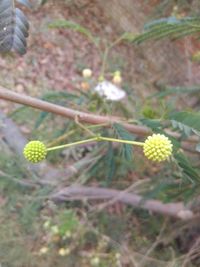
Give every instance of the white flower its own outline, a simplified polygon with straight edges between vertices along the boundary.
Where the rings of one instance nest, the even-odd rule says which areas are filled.
[[[122,99],[126,96],[126,92],[120,88],[111,83],[107,81],[104,81],[100,83],[94,88],[95,93],[96,91],[100,96],[104,97],[108,100],[116,101],[120,101]]]

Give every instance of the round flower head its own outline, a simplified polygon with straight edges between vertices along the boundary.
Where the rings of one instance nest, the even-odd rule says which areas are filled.
[[[24,153],[25,158],[29,161],[33,163],[37,163],[41,161],[46,158],[47,151],[46,147],[42,142],[38,141],[30,141],[29,144],[28,142],[24,148],[23,155]]]
[[[160,134],[153,134],[153,135],[148,137],[144,143],[143,150],[146,157],[151,160],[154,161],[160,162],[165,160],[169,158],[169,157],[172,153],[172,148],[173,146],[169,138],[164,135]]]

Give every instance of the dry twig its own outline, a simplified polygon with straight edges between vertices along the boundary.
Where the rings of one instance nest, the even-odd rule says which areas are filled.
[[[65,201],[84,200],[107,200],[116,199],[120,202],[134,206],[140,208],[145,209],[151,212],[155,212],[164,215],[186,220],[194,218],[194,213],[190,210],[186,208],[182,202],[172,203],[165,204],[160,201],[156,200],[148,200],[144,201],[143,197],[139,195],[122,191],[112,189],[93,187],[75,186],[71,186],[63,189],[58,192],[53,194],[51,197],[54,201],[59,202]]]

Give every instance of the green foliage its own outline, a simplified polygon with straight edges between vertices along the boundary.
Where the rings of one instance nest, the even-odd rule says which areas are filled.
[[[59,229],[59,233],[63,236],[67,233],[65,232],[75,232],[78,227],[79,223],[78,219],[75,213],[75,211],[71,210],[67,210],[65,211],[59,215],[58,222]]]
[[[139,44],[145,41],[150,40],[158,40],[167,37],[174,38],[178,38],[193,34],[198,33],[200,32],[200,21],[199,17],[186,17],[178,19],[178,18],[172,16],[172,17],[158,19],[146,24],[144,27],[144,33],[139,34],[139,35],[134,37],[132,40],[130,39],[133,43]]]
[[[98,45],[98,38],[94,37],[90,31],[86,28],[75,22],[67,20],[55,20],[55,21],[49,24],[49,28],[66,28],[71,29],[84,35],[91,41],[95,44]]]
[[[192,164],[184,154],[180,152],[179,152],[175,154],[175,159],[176,159],[178,164],[182,170],[183,174],[184,174],[184,178],[186,177],[188,180],[195,184],[200,182],[200,175],[198,169],[192,166]]]
[[[48,92],[44,94],[41,98],[43,100],[57,104],[65,106],[68,105],[71,101],[75,101],[74,102],[80,98],[76,95],[71,93],[65,92],[54,92],[48,91]],[[36,118],[35,126],[34,128],[36,129],[46,120],[49,115],[52,115],[48,112],[42,111],[38,116],[37,120]]]
[[[105,151],[103,152],[98,160],[94,162],[91,167],[88,171],[88,175],[91,177],[95,177],[97,179],[103,179],[102,182],[103,184],[107,183],[108,185],[112,180],[113,178],[116,173],[117,163],[116,150],[111,143],[108,143],[106,149],[105,147]],[[104,147],[104,146],[105,145],[101,146]]]
[[[131,134],[127,131],[125,130],[123,126],[118,123],[114,123],[113,126],[113,128],[115,132],[117,137],[120,139],[126,140],[130,140],[134,141],[135,140],[135,136]],[[125,160],[129,161],[129,162],[133,160],[133,146],[128,144],[122,144],[122,156]]]
[[[176,87],[172,86],[168,86],[163,85],[159,86],[160,91],[151,95],[150,98],[165,98],[167,96],[178,96],[187,94],[188,95],[195,95],[200,93],[200,86],[185,87],[179,86]]]
[[[191,134],[191,131],[199,135],[200,129],[200,113],[198,112],[188,112],[184,111],[182,112],[175,112],[169,115],[168,118],[172,121],[172,125],[177,128],[178,128],[186,134],[187,136]]]

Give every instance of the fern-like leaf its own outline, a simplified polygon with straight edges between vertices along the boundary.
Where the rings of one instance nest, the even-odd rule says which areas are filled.
[[[141,43],[145,41],[153,39],[156,40],[167,37],[174,38],[178,38],[186,36],[191,34],[200,32],[200,19],[196,17],[187,17],[179,19],[175,17],[170,17],[166,18],[163,18],[150,22],[144,26],[144,32],[135,37],[132,41],[133,42],[137,44]]]
[[[169,115],[169,119],[172,121],[172,125],[177,128],[177,127],[181,130],[187,135],[193,132],[198,135],[199,135],[200,131],[200,113],[198,112],[177,112]]]
[[[160,86],[159,84],[157,85],[160,90],[158,93],[155,93],[149,96],[149,98],[163,98],[167,96],[172,95],[193,94],[199,94],[200,92],[200,86],[185,87],[179,86],[176,87],[172,86],[166,86],[161,84]]]
[[[124,140],[130,140],[134,141],[135,140],[135,136],[131,134],[127,131],[126,130],[122,125],[118,123],[114,123],[113,126],[113,128],[117,137]],[[132,161],[133,155],[133,146],[128,144],[123,144],[122,147],[122,154],[126,161]]]
[[[12,51],[16,52],[21,55],[25,54],[26,52],[26,45],[27,47],[26,39],[28,35],[29,24],[26,17],[23,12],[19,9],[15,7],[15,3],[14,0],[1,0],[0,3],[0,52],[7,52]],[[28,0],[18,0],[16,1],[30,8],[30,4]]]
[[[99,39],[92,35],[92,34],[89,29],[86,28],[75,22],[68,20],[56,20],[49,24],[50,29],[51,28],[67,28],[75,31],[80,33],[84,35],[93,43],[97,46],[99,41]]]

